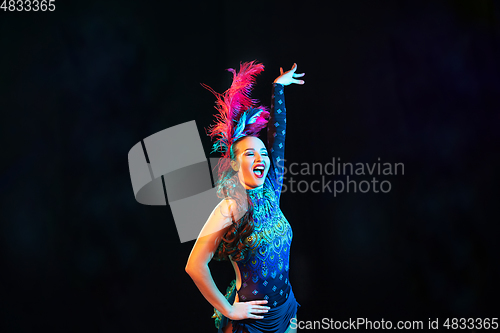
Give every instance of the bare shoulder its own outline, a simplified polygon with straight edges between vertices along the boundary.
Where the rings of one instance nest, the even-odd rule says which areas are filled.
[[[214,209],[205,224],[201,232],[199,237],[203,237],[205,236],[212,235],[213,238],[219,235],[223,232],[225,228],[229,227],[233,222],[233,218],[231,217],[236,217],[237,205],[235,200],[230,198],[226,199],[222,199],[219,203]]]
[[[218,206],[222,215],[229,217],[231,217],[231,215],[236,215],[237,211],[237,205],[236,201],[232,198],[225,198],[220,202]]]

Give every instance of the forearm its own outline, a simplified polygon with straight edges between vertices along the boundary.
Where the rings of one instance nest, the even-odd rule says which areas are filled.
[[[274,83],[273,86],[271,106],[270,118],[267,129],[268,145],[271,150],[271,154],[278,154],[280,150],[284,150],[284,144],[286,125],[286,111],[284,95],[284,86],[281,84]],[[282,144],[280,147],[280,142]]]
[[[273,145],[273,154],[282,159],[284,158],[284,148],[286,132],[286,111],[284,91],[284,86],[280,84],[274,84],[273,91],[272,111],[271,114],[272,116],[271,125],[274,129],[275,134],[273,134],[274,138]]]
[[[193,280],[196,285],[202,294],[211,305],[218,310],[225,316],[228,317],[230,311],[232,306],[227,300],[217,287],[213,279],[208,265],[201,265],[193,269],[186,269],[187,272]]]
[[[275,83],[273,87],[273,95],[271,107],[271,117],[268,126],[268,146],[270,150],[271,165],[270,176],[275,185],[274,186],[275,194],[279,200],[283,184],[284,164],[284,156],[286,127],[286,111],[284,95],[284,86],[281,84]]]

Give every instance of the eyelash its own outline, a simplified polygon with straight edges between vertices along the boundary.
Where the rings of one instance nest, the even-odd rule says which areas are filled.
[[[244,156],[252,156],[255,154],[251,153],[248,153]],[[266,152],[262,153],[264,156],[268,156],[268,154],[269,153]]]

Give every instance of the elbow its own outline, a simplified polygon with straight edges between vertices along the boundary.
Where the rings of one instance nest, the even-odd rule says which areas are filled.
[[[200,270],[198,266],[197,268],[197,265],[191,262],[188,262],[185,267],[185,272],[192,277],[197,272]]]
[[[185,267],[185,271],[187,274],[191,276],[191,275],[193,271],[192,264],[191,264],[188,262]]]
[[[204,270],[204,266],[207,267],[206,265],[198,264],[194,262],[188,262],[185,267],[185,272],[192,278],[194,278],[200,275]]]

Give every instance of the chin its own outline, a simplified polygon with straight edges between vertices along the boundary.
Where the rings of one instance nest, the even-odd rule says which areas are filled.
[[[264,182],[265,181],[259,181],[261,182],[256,182],[255,188],[256,187],[258,187],[263,186]]]
[[[262,178],[258,178],[254,179],[254,180],[253,184],[254,183],[253,187],[258,187],[262,186],[265,182],[265,180],[267,176],[267,174],[265,174]]]

